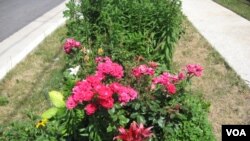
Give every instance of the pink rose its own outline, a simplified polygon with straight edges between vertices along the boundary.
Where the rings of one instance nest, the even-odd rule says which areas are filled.
[[[201,76],[203,71],[203,67],[197,64],[190,64],[186,66],[187,72],[189,75],[193,75],[199,77]]]
[[[112,98],[108,98],[110,99],[103,99],[99,100],[100,105],[105,108],[108,109],[109,109],[113,108],[114,104],[114,99]]]
[[[68,97],[68,98],[66,102],[66,105],[67,109],[71,110],[72,109],[76,107],[77,105],[77,104],[74,100],[72,96]]]
[[[77,48],[81,46],[80,42],[77,41],[72,38],[70,38],[66,39],[66,42],[64,44],[64,49],[65,53],[69,54],[70,53],[71,53],[72,48],[76,47]]]
[[[175,94],[176,93],[176,89],[175,85],[170,83],[170,84],[167,85],[166,88],[169,94]]]
[[[91,104],[86,105],[84,109],[85,110],[87,115],[91,115],[95,113],[97,109],[97,106],[93,103],[89,103]]]
[[[178,75],[178,80],[184,80],[185,78],[185,74],[182,72],[181,71]]]
[[[136,78],[137,76],[137,78],[142,76],[143,75],[148,75],[153,76],[155,72],[154,68],[148,67],[148,66],[144,64],[142,65],[141,65],[132,69],[132,73]]]
[[[113,91],[111,90],[112,89],[107,86],[101,85],[97,88],[96,87],[96,91],[98,94],[98,99],[104,99],[105,100],[111,98],[113,94]]]

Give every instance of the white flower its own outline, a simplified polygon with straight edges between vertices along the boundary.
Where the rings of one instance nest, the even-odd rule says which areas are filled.
[[[88,49],[86,51],[87,54],[91,53],[91,51],[92,50]]]
[[[80,65],[76,66],[75,68],[71,68],[67,69],[71,72],[68,74],[72,75],[76,75],[78,72],[80,68]]]

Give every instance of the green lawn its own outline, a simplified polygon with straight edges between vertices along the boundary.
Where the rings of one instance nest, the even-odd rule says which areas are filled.
[[[250,20],[250,0],[213,0],[216,2],[224,6],[240,15],[245,18],[249,20]]]

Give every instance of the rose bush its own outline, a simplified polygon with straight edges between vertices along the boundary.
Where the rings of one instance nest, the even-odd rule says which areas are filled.
[[[129,140],[144,140],[149,137],[153,140],[159,140],[166,139],[168,127],[167,125],[173,123],[173,119],[178,121],[182,114],[186,114],[187,111],[183,110],[181,103],[175,103],[173,106],[172,102],[186,95],[185,88],[194,76],[198,77],[202,75],[203,68],[197,64],[189,64],[178,73],[177,74],[173,74],[160,68],[161,64],[150,61],[143,63],[141,61],[137,62],[137,66],[125,66],[114,61],[110,58],[106,56],[100,56],[92,59],[95,69],[91,69],[93,74],[87,74],[77,77],[73,75],[75,79],[74,83],[69,90],[64,91],[66,105],[64,114],[57,112],[51,117],[49,116],[50,120],[55,120],[61,123],[65,129],[65,136],[73,140],[108,140],[117,139],[126,141]],[[146,126],[152,126],[153,128],[144,129],[143,124]],[[128,127],[129,123],[131,125],[127,131],[122,127]],[[117,135],[119,131],[121,135]],[[138,125],[134,122],[131,121],[136,121]]]

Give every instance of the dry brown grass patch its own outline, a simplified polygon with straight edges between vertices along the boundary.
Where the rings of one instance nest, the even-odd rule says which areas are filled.
[[[194,79],[193,84],[192,90],[203,93],[205,99],[211,103],[209,118],[213,126],[214,132],[217,138],[217,140],[221,140],[221,124],[250,124],[250,108],[249,104],[250,98],[250,91],[246,84],[240,79],[237,75],[225,62],[222,58],[211,46],[197,31],[187,20],[184,24],[186,31],[185,35],[181,39],[176,47],[176,51],[174,57],[174,63],[176,68],[184,67],[186,64],[193,63],[197,63],[205,67],[204,75],[199,79]]]
[[[55,86],[59,84],[50,84],[52,83],[56,83],[58,78],[59,80],[62,76],[62,72],[64,65],[63,53],[61,48],[62,44],[62,40],[66,33],[66,28],[59,28],[55,33],[48,37],[31,53],[27,56],[25,60],[20,63],[11,71],[7,75],[0,83],[0,96],[7,98],[9,103],[4,105],[0,106],[0,124],[7,124],[14,120],[19,120],[25,117],[27,112],[41,113],[43,111],[48,107],[50,103],[47,99],[47,92],[51,90]]]

